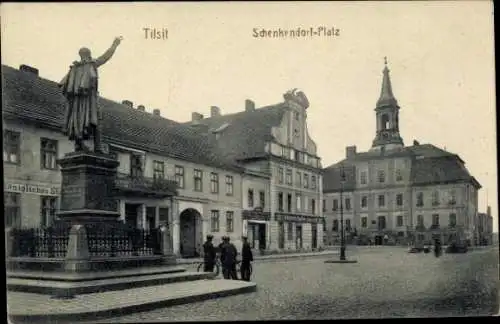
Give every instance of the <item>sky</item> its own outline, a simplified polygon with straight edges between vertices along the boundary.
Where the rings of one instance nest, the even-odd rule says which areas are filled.
[[[479,196],[479,212],[485,212],[487,204],[491,204],[494,221],[494,230],[498,229],[496,142],[494,40],[493,6],[491,1],[400,1],[394,2],[307,2],[246,3],[242,2],[134,3],[59,3],[41,4],[3,3],[0,7],[2,19],[2,63],[14,67],[25,64],[38,68],[41,77],[56,81],[63,77],[83,46],[90,48],[95,58],[103,53],[118,35],[124,38],[112,59],[100,69],[100,94],[114,101],[130,100],[136,105],[143,104],[148,112],[159,108],[162,116],[179,121],[189,121],[193,111],[209,116],[211,106],[218,106],[223,114],[243,111],[245,99],[252,99],[258,107],[281,102],[286,91],[298,87],[309,98],[308,121],[309,132],[316,145],[324,167],[345,158],[345,146],[356,145],[358,151],[368,151],[375,135],[375,107],[380,91],[385,55],[388,61],[394,94],[400,106],[400,131],[406,145],[412,145],[413,140],[431,144],[457,154],[466,162],[466,166],[482,185]],[[316,29],[334,30],[334,36],[268,38],[254,37],[254,29]],[[144,28],[167,29],[167,39],[146,38]]]

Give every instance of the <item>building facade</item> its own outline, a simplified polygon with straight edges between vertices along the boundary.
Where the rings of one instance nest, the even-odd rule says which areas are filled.
[[[323,184],[324,197],[323,208],[325,213],[328,244],[336,244],[340,238],[340,224],[342,212],[347,241],[377,244],[393,244],[424,243],[439,239],[446,244],[454,241],[475,242],[478,190],[482,187],[468,172],[462,159],[457,155],[438,148],[430,144],[421,144],[414,140],[413,146],[404,146],[399,127],[399,105],[393,94],[388,66],[384,68],[381,94],[375,109],[376,133],[370,150],[366,152],[356,152],[356,146],[347,146],[345,159],[324,169]]]
[[[198,130],[212,135],[220,150],[219,154],[229,157],[244,167],[247,173],[262,175],[261,184],[254,183],[254,187],[244,186],[243,197],[244,212],[243,217],[247,236],[254,242],[258,242],[259,250],[307,250],[316,249],[323,245],[323,214],[319,206],[322,199],[322,185],[321,162],[317,154],[316,145],[309,135],[307,129],[307,110],[309,104],[303,92],[289,92],[284,95],[284,102],[256,109],[254,101],[246,100],[244,111],[234,114],[223,115],[218,107],[212,107],[210,117],[204,118],[200,113],[193,113],[193,119],[190,124],[199,126]]]

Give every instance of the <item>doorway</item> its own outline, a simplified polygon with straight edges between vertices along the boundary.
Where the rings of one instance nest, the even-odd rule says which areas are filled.
[[[261,250],[265,250],[266,248],[266,224],[258,224],[258,228],[259,244],[259,249]]]
[[[180,253],[184,258],[197,257],[199,254],[197,249],[200,238],[199,232],[201,226],[198,226],[198,224],[201,219],[201,215],[194,209],[185,209],[180,215]]]
[[[125,223],[133,228],[137,228],[138,226],[138,210],[140,205],[138,204],[125,204]]]
[[[283,222],[279,222],[279,249],[284,249],[285,235],[284,223]]]
[[[154,229],[157,227],[156,220],[156,207],[146,207],[146,228],[150,229]]]
[[[312,238],[312,248],[315,249],[317,248],[317,224],[312,224],[311,230]]]
[[[296,228],[296,245],[297,249],[302,249],[303,244],[302,241],[302,225],[297,225]]]

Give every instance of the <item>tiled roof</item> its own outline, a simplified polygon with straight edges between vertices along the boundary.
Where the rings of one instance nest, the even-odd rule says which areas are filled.
[[[346,163],[342,163],[338,165],[338,167],[329,169],[323,173],[323,191],[328,192],[340,190],[341,186],[342,172],[344,175],[344,181],[342,189],[346,191],[353,191],[356,187],[356,173],[355,166]]]
[[[419,160],[415,160],[412,164],[412,180],[415,185],[432,183],[461,181],[465,180],[466,181],[472,178],[465,166],[454,156],[447,156],[445,157],[439,157],[427,158]]]
[[[470,175],[463,162],[458,155],[443,150],[431,144],[420,144],[406,147],[400,150],[394,150],[383,152],[361,152],[348,159],[345,159],[324,169],[323,174],[323,188],[325,192],[340,190],[339,173],[342,166],[346,169],[351,168],[351,172],[355,173],[355,162],[401,157],[408,157],[412,159],[411,170],[411,182],[416,185],[465,181],[470,181],[475,183],[480,186],[474,178]],[[351,188],[355,188],[355,176],[349,177],[348,175],[343,189]]]
[[[102,114],[102,127],[103,139],[108,142],[117,143],[138,149],[147,150],[167,156],[197,163],[216,167],[241,169],[235,163],[219,156],[208,138],[192,131],[189,127],[168,119],[135,109],[101,97],[100,102]],[[2,65],[2,84],[4,99],[2,111],[4,115],[33,121],[62,129],[64,120],[65,100],[56,82],[41,78],[33,74]]]
[[[205,118],[196,122],[207,127],[209,131],[221,129],[218,133],[218,138],[214,144],[219,148],[220,154],[229,159],[234,160],[241,160],[266,155],[265,146],[266,142],[272,140],[273,136],[271,132],[272,127],[280,125],[284,114],[287,108],[286,103],[279,103],[279,104],[262,107],[251,111],[243,111],[233,114],[220,115],[215,117]],[[192,125],[193,121],[186,124]]]

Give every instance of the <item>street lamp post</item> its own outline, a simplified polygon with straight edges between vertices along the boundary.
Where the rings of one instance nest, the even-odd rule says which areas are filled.
[[[340,256],[340,260],[342,261],[346,260],[345,251],[346,247],[345,246],[345,242],[343,212],[343,188],[345,180],[345,175],[343,166],[341,167],[340,192],[340,213],[341,239]]]
[[[340,216],[341,238],[340,255],[340,259],[330,260],[326,260],[325,263],[339,263],[344,264],[353,263],[357,263],[357,260],[347,260],[346,255],[345,232],[343,214],[343,195],[344,187],[346,179],[344,170],[344,166],[342,165],[340,170],[341,174],[340,183]]]

